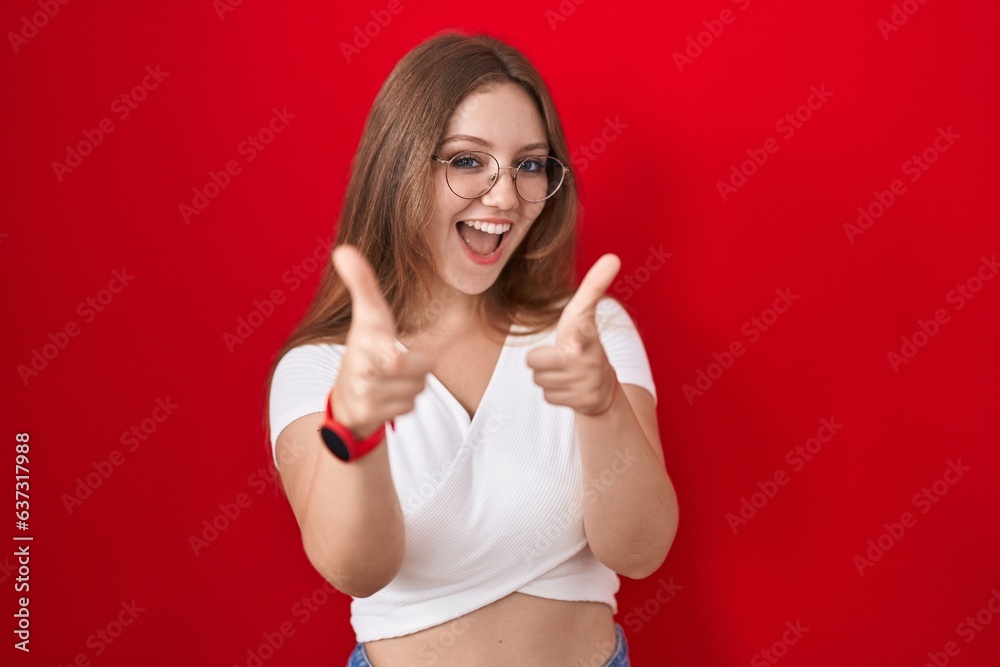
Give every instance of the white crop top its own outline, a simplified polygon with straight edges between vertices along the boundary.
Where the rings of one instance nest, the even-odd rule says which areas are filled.
[[[524,358],[531,348],[554,343],[555,330],[527,337],[509,335],[472,422],[464,408],[435,376],[431,374],[412,411],[395,419],[395,430],[386,429],[390,468],[405,521],[405,555],[400,571],[390,583],[370,597],[352,599],[350,619],[359,643],[409,634],[452,620],[515,592],[553,599],[605,602],[617,613],[618,575],[598,561],[587,544],[583,521],[584,483],[572,409],[547,403]],[[269,404],[273,448],[283,428],[304,415],[325,411],[326,396],[334,385],[345,346],[334,344],[307,344],[292,349],[280,360],[273,377]],[[597,305],[599,337],[620,382],[646,388],[656,401],[655,388],[643,343],[629,315],[615,299],[606,296]]]

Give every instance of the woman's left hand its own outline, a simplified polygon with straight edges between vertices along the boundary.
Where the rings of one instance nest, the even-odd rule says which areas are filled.
[[[527,365],[534,370],[534,382],[544,390],[544,397],[549,403],[573,408],[578,414],[591,415],[604,411],[614,400],[617,382],[614,370],[607,358],[599,338],[596,317],[596,306],[620,270],[621,260],[614,254],[605,254],[591,267],[577,291],[564,308],[557,326],[555,345],[541,346],[530,351],[526,357]]]

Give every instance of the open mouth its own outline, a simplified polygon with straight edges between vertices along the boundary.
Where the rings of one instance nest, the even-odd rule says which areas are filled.
[[[470,255],[475,259],[488,260],[498,258],[500,249],[507,234],[511,228],[511,223],[494,223],[477,220],[469,220],[456,223],[456,227],[458,234]]]

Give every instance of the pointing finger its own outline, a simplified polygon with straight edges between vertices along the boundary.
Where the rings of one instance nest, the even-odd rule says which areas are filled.
[[[391,310],[383,296],[373,269],[356,248],[350,245],[342,244],[334,249],[332,257],[334,265],[350,294],[352,303],[352,328],[359,325],[369,333],[378,333],[395,336],[395,326]]]
[[[561,344],[579,346],[581,342],[579,334],[574,335],[574,331],[589,320],[592,328],[596,305],[605,293],[620,270],[621,262],[617,256],[609,253],[599,258],[587,273],[576,292],[564,309],[557,326],[557,338]]]

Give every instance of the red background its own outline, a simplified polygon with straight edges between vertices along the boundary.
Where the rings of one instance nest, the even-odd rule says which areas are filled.
[[[614,288],[642,330],[657,382],[662,441],[682,510],[678,537],[662,569],[644,581],[623,580],[619,602],[635,665],[739,665],[781,640],[786,620],[810,628],[780,661],[788,665],[921,665],[952,640],[960,650],[950,665],[995,665],[1000,651],[1000,616],[966,639],[956,626],[982,609],[1000,582],[997,344],[1000,280],[989,281],[960,309],[947,295],[1000,250],[996,185],[1000,8],[993,2],[907,4],[913,15],[885,37],[878,24],[894,13],[891,1],[825,3],[700,1],[655,8],[631,1],[468,4],[405,0],[395,15],[379,0],[334,10],[321,3],[244,2],[222,15],[208,0],[163,8],[132,2],[68,3],[30,37],[4,49],[3,274],[6,469],[13,467],[15,432],[30,433],[31,530],[17,531],[7,505],[3,534],[31,534],[31,654],[13,651],[14,546],[2,555],[4,664],[71,664],[80,653],[97,665],[239,665],[286,621],[296,630],[264,665],[343,664],[353,644],[347,596],[329,596],[305,622],[294,606],[323,584],[304,556],[289,504],[261,474],[270,459],[261,424],[266,374],[276,351],[305,310],[321,271],[307,272],[296,290],[284,276],[329,242],[367,110],[394,63],[414,45],[446,27],[488,31],[522,48],[550,84],[573,150],[602,149],[592,160],[574,160],[583,196],[581,273],[603,252],[617,252],[640,289]],[[240,173],[187,224],[178,209],[231,159],[242,165]],[[906,190],[853,244],[844,228],[897,178]],[[917,521],[861,576],[853,560],[908,510]],[[51,165],[108,117],[115,128],[60,182]],[[296,116],[251,163],[238,151],[241,142],[267,124],[275,106]],[[771,136],[779,147],[724,201],[716,185]],[[789,477],[735,534],[726,518],[779,470]],[[844,426],[800,471],[784,460],[830,417]],[[912,359],[894,369],[888,358],[940,308],[948,318]],[[950,459],[970,468],[925,515],[911,499],[943,476]],[[169,74],[122,120],[111,105],[158,65]],[[244,493],[250,504],[196,555],[189,540]],[[940,127],[960,135],[915,182],[903,164],[932,145]],[[744,327],[787,288],[799,299],[753,342]],[[117,449],[121,464],[69,512],[64,498]],[[284,300],[231,350],[224,337],[276,290]],[[808,100],[813,85],[832,93],[789,138],[774,125]],[[132,451],[120,440],[167,399],[179,407]],[[80,330],[25,382],[18,369],[74,322]],[[40,5],[18,0],[0,9],[0,29],[18,34]],[[111,645],[93,639],[133,600],[143,610]],[[135,277],[92,317],[78,305],[99,296],[120,269]],[[374,17],[390,19],[349,62],[341,49]],[[672,55],[709,28],[721,29],[680,72]],[[688,402],[682,390],[702,369],[717,375],[708,391]],[[745,349],[721,375],[709,365],[736,340]],[[660,248],[672,255],[654,272],[638,270]],[[621,130],[606,146],[597,141],[610,118]]]

